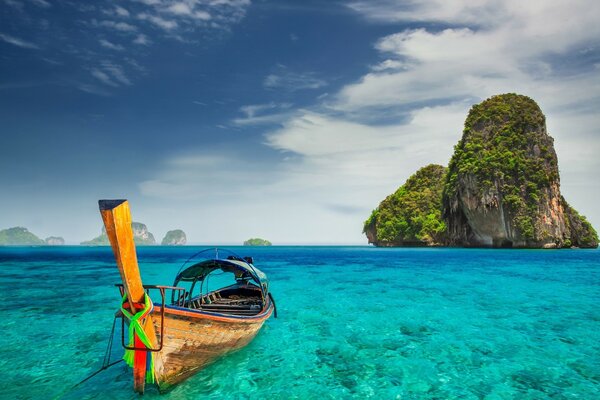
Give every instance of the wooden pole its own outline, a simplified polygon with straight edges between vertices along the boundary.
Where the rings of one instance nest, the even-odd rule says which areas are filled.
[[[133,303],[143,303],[145,293],[140,275],[131,223],[130,209],[127,200],[99,200],[100,211],[122,280],[132,314],[137,313]],[[135,351],[133,372],[134,376],[134,390],[139,393],[144,393],[146,366],[146,352]],[[146,318],[144,329],[154,348],[157,342],[151,315]],[[135,340],[134,347],[144,347],[140,340]]]

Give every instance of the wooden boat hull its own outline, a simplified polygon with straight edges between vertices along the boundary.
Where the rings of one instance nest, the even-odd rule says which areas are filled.
[[[161,338],[161,307],[156,305],[153,314],[154,328],[159,344],[162,340],[162,349],[155,353],[155,376],[158,387],[161,392],[169,390],[172,386],[186,379],[222,356],[237,350],[248,344],[256,335],[264,323],[271,315],[274,308],[273,303],[269,300],[261,313],[255,316],[232,316],[187,309],[180,307],[166,306],[164,316],[164,334]]]

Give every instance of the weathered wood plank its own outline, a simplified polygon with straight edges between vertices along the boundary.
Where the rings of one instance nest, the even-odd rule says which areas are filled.
[[[145,294],[140,275],[131,223],[129,204],[126,200],[99,200],[100,211],[108,237],[110,242],[129,303],[130,310],[133,314],[137,313],[133,303],[143,303]],[[145,353],[136,352],[133,371],[134,377],[134,390],[139,393],[144,392],[146,370]],[[153,328],[152,316],[148,316],[143,326],[152,346],[156,348],[157,342],[156,335]],[[142,347],[141,341],[135,340],[135,347]],[[155,362],[160,364],[162,360],[155,360]]]
[[[171,313],[169,308],[165,309],[165,324],[163,340],[164,345],[160,355],[164,362],[160,372],[160,380],[159,389],[163,391],[184,380],[206,366],[223,356],[247,345],[256,335],[265,321],[272,314],[268,312],[251,322],[232,318],[224,318],[220,320],[209,319],[204,315],[197,313],[192,317]],[[160,336],[160,326],[159,319],[154,316],[156,336]]]

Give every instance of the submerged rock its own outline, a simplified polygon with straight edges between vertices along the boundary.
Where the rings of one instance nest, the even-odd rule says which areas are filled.
[[[413,175],[395,192],[381,202],[364,224],[363,232],[367,237],[369,242],[377,246],[389,247],[394,246],[425,246],[440,245],[444,243],[446,227],[441,217],[442,193],[445,181],[446,167],[432,164],[420,169]]]
[[[560,183],[557,158],[552,139],[547,133],[544,115],[535,101],[525,96],[514,94],[505,94],[492,97],[472,107],[466,120],[462,138],[456,146],[449,167],[443,194],[443,215],[447,225],[449,244],[467,246],[557,248],[575,245],[579,247],[598,247],[598,236],[589,223],[566,203],[560,192]]]
[[[45,243],[48,245],[63,245],[65,244],[65,240],[61,237],[51,236],[45,239]]]
[[[187,242],[186,234],[182,230],[178,229],[176,230],[172,230],[167,232],[161,243],[161,245],[185,245]]]

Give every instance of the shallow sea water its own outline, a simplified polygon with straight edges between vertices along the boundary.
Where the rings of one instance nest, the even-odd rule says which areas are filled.
[[[215,363],[164,396],[149,388],[143,398],[180,399],[366,399],[600,399],[600,250],[379,249],[370,247],[291,247],[245,248],[227,247],[241,255],[253,255],[256,265],[269,275],[280,318],[268,320],[251,345]],[[113,318],[120,300],[114,285],[119,279],[110,248],[61,247],[57,248],[0,248],[0,373],[3,387],[0,398],[17,399],[133,399],[131,371],[121,362],[74,389],[69,389],[101,366]],[[137,250],[145,284],[170,284],[183,261],[201,248],[189,247],[170,248],[148,247]],[[117,332],[112,357],[117,360],[122,354]]]

